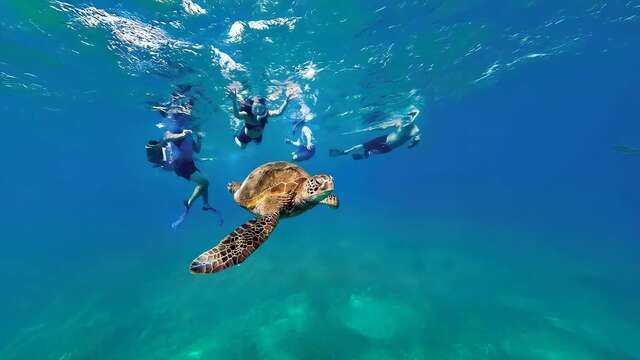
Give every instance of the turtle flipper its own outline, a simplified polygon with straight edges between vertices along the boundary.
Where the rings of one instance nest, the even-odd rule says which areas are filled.
[[[338,198],[334,195],[333,194],[328,196],[325,199],[320,202],[321,203],[326,205],[333,209],[337,209],[339,206],[339,202]]]
[[[274,214],[263,216],[251,220],[237,228],[223,239],[221,242],[211,249],[203,253],[191,262],[190,269],[191,273],[198,274],[212,273],[221,271],[227,268],[242,262],[250,255],[266,240],[278,223],[279,219],[279,214]]]

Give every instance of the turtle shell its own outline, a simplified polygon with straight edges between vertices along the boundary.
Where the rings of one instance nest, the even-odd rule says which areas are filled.
[[[300,184],[308,179],[310,175],[297,165],[286,162],[271,162],[262,165],[251,172],[243,182],[237,193],[236,198],[237,202],[242,206],[250,209],[259,203],[266,197],[284,195],[298,188]]]

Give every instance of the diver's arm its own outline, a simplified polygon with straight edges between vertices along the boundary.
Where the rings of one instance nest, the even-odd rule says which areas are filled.
[[[192,131],[187,129],[186,129],[181,132],[182,133],[175,134],[177,133],[172,133],[168,131],[164,133],[164,139],[165,141],[174,142],[183,139],[188,136],[191,135]]]
[[[409,142],[408,149],[411,149],[417,145],[418,145],[421,140],[421,135],[419,129],[418,130],[416,126],[417,131],[412,131],[411,136],[411,138]]]
[[[244,111],[239,111],[238,107],[238,103],[237,99],[232,99],[233,105],[233,113],[235,117],[241,120],[245,120],[248,116],[248,114]]]
[[[193,148],[195,153],[200,153],[202,146],[202,137],[199,132],[196,135],[196,139],[194,142],[194,146]]]
[[[409,144],[408,149],[410,149],[414,147],[420,142],[421,138],[421,134],[420,129],[415,124],[412,129],[410,134],[411,138]]]
[[[289,97],[288,95],[287,97],[283,103],[278,109],[274,110],[269,110],[269,116],[274,117],[282,115],[291,99],[290,95]]]
[[[307,144],[307,148],[309,148],[313,146],[313,141],[312,134],[311,130],[307,127],[304,127],[302,131],[302,137],[303,135],[306,141],[304,142]]]
[[[247,113],[243,111],[239,111],[238,105],[238,101],[236,92],[234,91],[228,90],[228,95],[232,102],[233,108],[233,115],[237,118],[243,120],[247,118]]]

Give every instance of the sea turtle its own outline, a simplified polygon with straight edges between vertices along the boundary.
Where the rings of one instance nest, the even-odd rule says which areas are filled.
[[[190,271],[197,274],[218,272],[224,269],[242,262],[264,242],[275,228],[280,218],[291,217],[299,214],[313,207],[319,203],[325,204],[334,209],[339,206],[337,197],[331,194],[334,189],[333,178],[328,175],[319,175],[311,176],[300,167],[294,164],[286,162],[271,162],[262,165],[251,172],[242,183],[232,182],[227,186],[237,204],[254,214],[256,218],[251,220],[235,229],[214,247],[198,256],[191,264]]]

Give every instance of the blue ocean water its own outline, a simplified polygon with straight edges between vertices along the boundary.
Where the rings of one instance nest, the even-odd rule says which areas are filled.
[[[638,86],[640,2],[634,1],[400,1],[150,0],[77,2],[4,0],[0,5],[0,72],[5,154],[0,186],[2,230],[0,358],[5,359],[497,359],[640,359],[639,281],[640,137]],[[235,204],[224,186],[265,162],[290,159],[291,147],[282,140],[291,134],[291,121],[306,116],[317,140],[317,156],[301,164],[308,172],[333,174],[341,206],[337,211],[319,206],[296,218],[283,220],[265,244],[239,266],[209,276],[194,276],[187,270],[192,259],[252,216]],[[197,127],[205,133],[203,155],[215,159],[198,164],[211,181],[210,200],[225,216],[220,228],[212,216],[195,210],[177,231],[170,228],[193,184],[149,165],[143,152],[146,141],[162,136],[161,117],[150,106],[165,101],[180,84],[193,84]],[[239,127],[223,89],[233,82],[247,94],[264,94],[280,104],[287,84],[302,91],[283,116],[269,121],[263,143],[240,151],[232,140]],[[418,108],[422,142],[410,151],[404,148],[363,161],[328,157],[329,148],[344,148],[383,134],[385,130],[366,131],[413,107]]]

